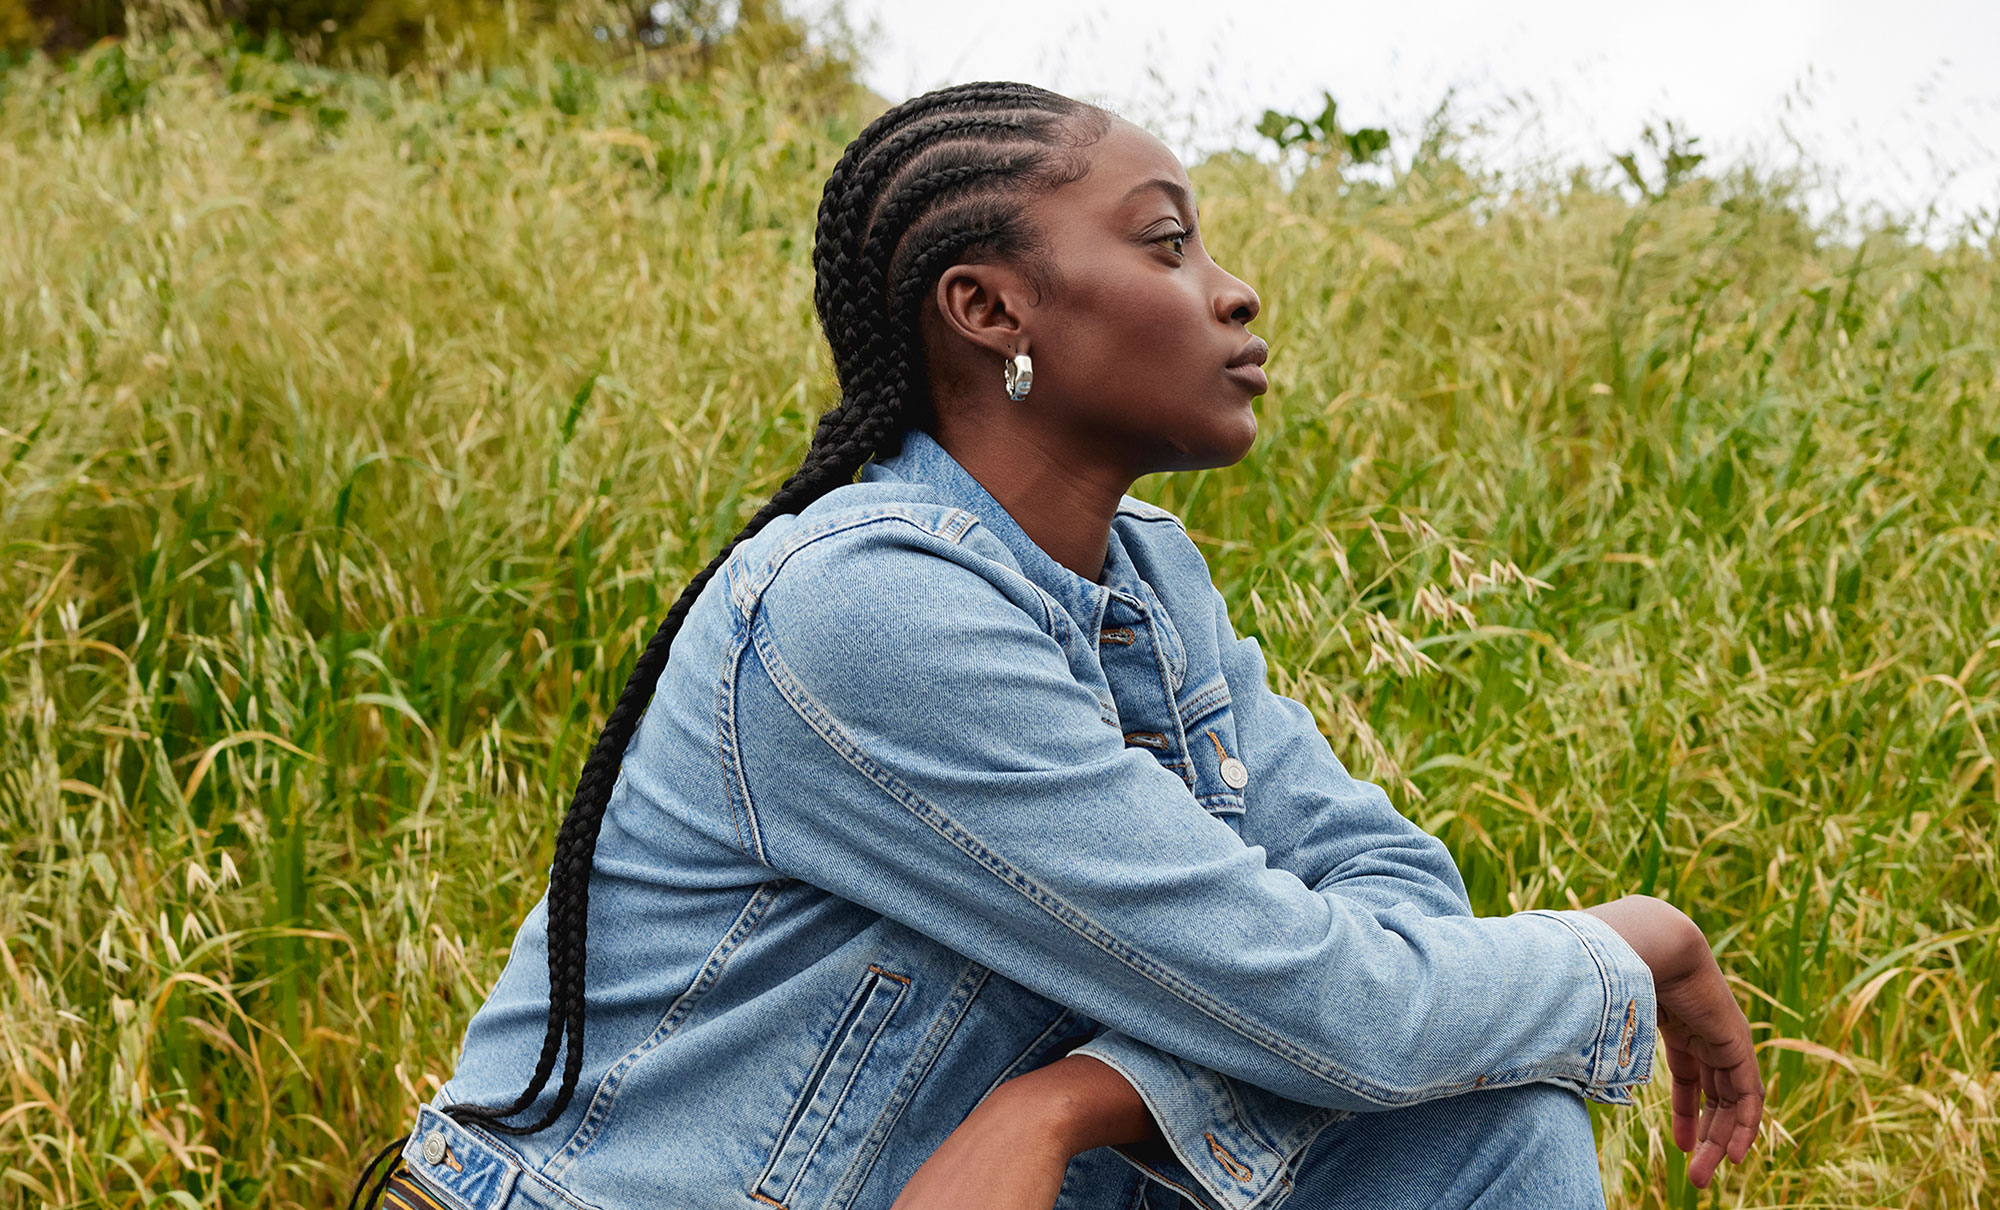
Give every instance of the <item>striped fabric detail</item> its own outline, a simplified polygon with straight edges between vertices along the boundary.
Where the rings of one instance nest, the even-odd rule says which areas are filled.
[[[406,1163],[400,1157],[382,1192],[381,1205],[389,1210],[450,1210],[410,1174]]]

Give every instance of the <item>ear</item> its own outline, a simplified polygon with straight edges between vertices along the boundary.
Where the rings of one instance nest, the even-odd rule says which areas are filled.
[[[1002,356],[1027,350],[1027,337],[1023,329],[1024,309],[1032,294],[1019,272],[1003,264],[956,264],[942,273],[936,288],[937,307],[947,331],[975,346]]]

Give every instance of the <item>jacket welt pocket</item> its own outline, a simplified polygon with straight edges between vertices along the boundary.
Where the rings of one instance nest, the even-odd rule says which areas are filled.
[[[853,1091],[864,1064],[887,1029],[894,1012],[909,988],[909,978],[871,964],[844,1008],[776,1142],[772,1154],[752,1193],[757,1201],[788,1206],[820,1152],[844,1103]]]

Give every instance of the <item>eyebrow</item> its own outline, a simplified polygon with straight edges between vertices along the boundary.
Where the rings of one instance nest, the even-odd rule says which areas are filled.
[[[1121,205],[1148,189],[1158,189],[1174,202],[1183,214],[1195,213],[1196,208],[1189,190],[1177,182],[1166,178],[1152,178],[1138,184],[1128,191],[1121,200]]]

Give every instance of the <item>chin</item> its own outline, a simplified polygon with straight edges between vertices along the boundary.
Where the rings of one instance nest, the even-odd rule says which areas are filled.
[[[1196,445],[1177,446],[1171,465],[1159,468],[1163,470],[1190,470],[1213,469],[1234,465],[1248,455],[1255,443],[1257,427],[1253,416],[1241,432],[1217,435],[1216,439]]]
[[[1254,413],[1246,405],[1241,425],[1237,426],[1232,438],[1226,437],[1218,443],[1217,458],[1203,465],[1210,467],[1231,466],[1245,458],[1254,446],[1258,432],[1258,424]]]

